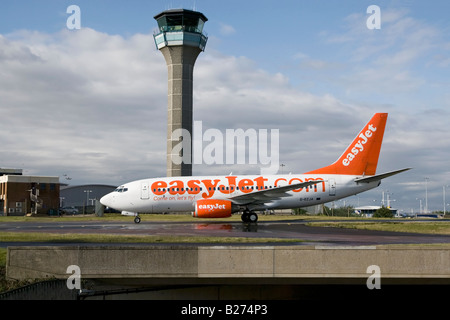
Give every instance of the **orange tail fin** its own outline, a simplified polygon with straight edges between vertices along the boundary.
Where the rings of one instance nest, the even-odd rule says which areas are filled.
[[[346,150],[337,161],[330,165],[319,169],[308,172],[305,174],[336,174],[359,175],[375,175],[386,123],[388,113],[376,113],[360,132]]]

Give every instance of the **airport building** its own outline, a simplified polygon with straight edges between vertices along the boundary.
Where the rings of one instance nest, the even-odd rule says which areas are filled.
[[[10,216],[15,215],[22,216],[29,213],[36,214],[57,214],[59,206],[59,194],[60,190],[59,177],[39,176],[23,176],[20,169],[20,175],[18,171],[12,174],[8,173],[0,176],[0,215],[5,215]]]
[[[116,186],[100,184],[91,184],[89,185],[65,186],[61,186],[60,195],[61,202],[60,204],[61,208],[73,207],[77,209],[79,213],[93,213],[95,208],[95,204],[100,198],[116,189]]]
[[[357,207],[354,209],[355,213],[356,214],[365,217],[369,217],[369,218],[373,217],[374,213],[382,207],[380,206],[360,206],[362,207]],[[397,213],[397,209],[395,209],[389,208],[393,215],[394,217]]]
[[[95,208],[95,202],[104,195],[115,190],[116,186],[104,185],[97,184],[93,185],[65,186],[59,183],[59,177],[33,176],[14,175],[4,174],[0,176],[0,216],[22,216],[27,214],[58,215],[60,208],[73,207],[77,209],[77,213],[93,213]]]
[[[8,169],[0,168],[0,176],[9,175],[21,175],[23,174],[23,170],[21,169]]]

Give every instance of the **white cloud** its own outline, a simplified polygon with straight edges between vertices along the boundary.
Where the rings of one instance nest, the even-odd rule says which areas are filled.
[[[415,94],[419,91],[438,83],[443,79],[448,82],[448,79],[442,77],[440,68],[447,66],[446,56],[448,56],[447,37],[438,27],[411,16],[407,9],[386,9],[381,10],[381,30],[369,30],[364,23],[368,16],[361,13],[349,15],[339,32],[321,32],[321,38],[326,44],[325,50],[333,53],[327,55],[325,59],[318,60],[317,65],[324,69],[332,70],[331,66],[338,60],[346,68],[341,68],[341,73],[327,79],[323,76],[321,80],[341,88],[341,92],[346,92],[348,98],[354,97],[358,99],[363,95],[375,93],[384,100],[392,98],[399,102],[400,97],[404,103],[408,98],[404,95]],[[433,77],[428,76],[433,73]]]
[[[235,34],[236,32],[235,28],[232,26],[227,24],[221,23],[220,24],[220,33],[225,36],[229,36]]]
[[[75,32],[63,31],[57,34],[22,32],[8,38],[1,38],[3,48],[0,65],[3,74],[0,92],[2,99],[0,106],[2,113],[9,120],[0,129],[3,149],[1,166],[21,166],[33,173],[60,175],[69,172],[75,182],[105,182],[118,183],[124,168],[133,168],[128,179],[165,173],[167,86],[167,71],[163,57],[154,47],[152,35],[135,35],[129,38],[108,35],[88,28]],[[202,54],[196,65],[194,101],[196,120],[202,120],[205,126],[222,129],[232,128],[279,129],[283,140],[296,139],[309,130],[318,136],[317,127],[326,124],[325,118],[317,120],[317,112],[330,115],[344,121],[356,107],[350,106],[347,112],[337,112],[340,102],[330,96],[317,97],[290,87],[288,79],[281,74],[272,74],[257,68],[254,62],[245,57],[225,56],[211,50]],[[310,143],[297,146],[284,142],[280,148],[297,152]],[[312,169],[311,165],[302,164],[301,168]]]
[[[154,145],[156,150],[165,146],[152,133],[155,128],[164,128],[166,101],[166,70],[163,57],[158,55],[151,35],[135,35],[127,39],[117,36],[111,36],[89,29],[83,29],[76,32],[64,31],[51,35],[25,31],[12,35],[11,39],[0,37],[0,68],[2,75],[0,82],[0,108],[5,124],[0,127],[3,154],[0,166],[22,166],[34,173],[60,175],[64,172],[77,171],[72,174],[75,181],[113,180],[121,168],[132,166],[138,171],[148,167],[149,161],[144,153],[135,153],[141,144]],[[109,167],[108,163],[121,164],[114,168]],[[97,170],[98,176],[92,175],[91,170]]]

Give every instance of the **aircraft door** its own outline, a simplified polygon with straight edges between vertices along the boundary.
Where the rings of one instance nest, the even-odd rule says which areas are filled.
[[[335,196],[336,194],[336,184],[335,179],[331,178],[330,180],[329,178],[329,195],[331,196]]]
[[[141,199],[145,200],[148,199],[149,199],[149,191],[150,193],[149,183],[147,182],[142,182],[141,185]]]

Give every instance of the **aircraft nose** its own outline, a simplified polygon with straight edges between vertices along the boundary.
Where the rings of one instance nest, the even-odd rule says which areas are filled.
[[[113,200],[112,202],[113,198],[113,197],[111,193],[107,194],[100,199],[100,203],[106,207],[111,207]]]

